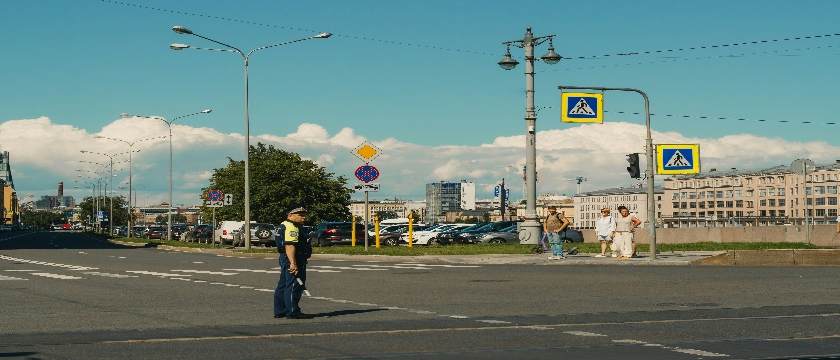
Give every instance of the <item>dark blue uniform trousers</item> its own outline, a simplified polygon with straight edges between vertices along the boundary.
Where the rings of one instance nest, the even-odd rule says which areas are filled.
[[[298,273],[296,277],[288,271],[291,265],[287,255],[283,253],[279,258],[279,262],[281,266],[281,271],[277,287],[274,294],[274,316],[287,316],[301,312],[299,305],[303,292],[303,287],[297,282],[296,278],[300,278],[306,284],[306,264],[307,260],[297,260]]]

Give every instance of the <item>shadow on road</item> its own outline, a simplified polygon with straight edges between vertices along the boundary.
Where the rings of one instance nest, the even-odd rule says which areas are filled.
[[[313,314],[316,317],[332,317],[357,314],[379,311],[388,310],[386,309],[365,309],[363,310],[342,310],[330,312],[329,313]]]
[[[112,249],[133,249],[147,247],[156,247],[158,244],[146,244],[143,246],[129,246],[113,243],[106,240],[87,233],[71,231],[22,231],[20,232],[10,232],[0,233],[0,250],[41,249]]]

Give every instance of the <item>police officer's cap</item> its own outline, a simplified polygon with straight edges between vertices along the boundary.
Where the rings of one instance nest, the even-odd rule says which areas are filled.
[[[293,205],[289,208],[288,209],[286,213],[289,215],[298,213],[303,214],[305,214],[309,212],[304,208],[302,204],[296,204],[294,205]]]

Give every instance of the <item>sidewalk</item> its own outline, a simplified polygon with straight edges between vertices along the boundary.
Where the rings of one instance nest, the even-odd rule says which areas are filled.
[[[580,253],[576,255],[567,255],[565,259],[552,260],[549,253],[539,254],[502,254],[401,256],[372,255],[314,254],[311,260],[338,261],[375,261],[405,263],[478,264],[558,265],[588,265],[621,266],[644,265],[650,266],[663,265],[673,266],[702,265],[719,265],[777,266],[794,265],[840,265],[840,249],[812,249],[788,250],[755,250],[663,252],[656,255],[656,259],[652,259],[649,253],[639,253],[637,258],[596,257],[596,253]],[[186,248],[167,246],[158,246],[162,249],[189,252],[197,252],[215,254],[221,256],[248,258],[277,259],[277,253],[246,253],[238,252],[234,249],[210,248]]]

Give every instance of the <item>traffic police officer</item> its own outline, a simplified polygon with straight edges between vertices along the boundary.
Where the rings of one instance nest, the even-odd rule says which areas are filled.
[[[277,287],[274,296],[274,318],[280,318],[284,317],[292,319],[310,319],[315,316],[302,313],[299,307],[299,302],[305,288],[307,259],[311,256],[312,250],[307,238],[301,238],[299,228],[305,220],[307,212],[302,205],[295,205],[287,210],[287,220],[283,221],[277,228],[275,238],[277,249],[280,254],[279,259],[281,271]]]

